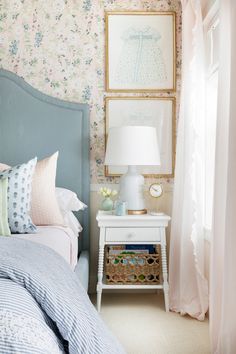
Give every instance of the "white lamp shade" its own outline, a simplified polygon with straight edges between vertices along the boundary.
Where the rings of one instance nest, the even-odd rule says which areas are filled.
[[[138,166],[146,165],[150,166],[155,165],[160,165],[160,153],[157,139],[157,135],[156,128],[152,127],[144,126],[124,126],[120,127],[114,127],[110,128],[107,141],[105,161],[105,165],[124,165],[122,166],[134,165]]]

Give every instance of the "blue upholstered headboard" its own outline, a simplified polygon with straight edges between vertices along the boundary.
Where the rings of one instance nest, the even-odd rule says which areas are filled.
[[[89,187],[90,183],[89,162],[89,110],[88,105],[68,102],[57,99],[43,94],[29,85],[21,78],[10,72],[0,69],[0,162],[12,165],[27,161],[36,155],[40,159],[47,157],[59,150],[59,155],[56,186],[68,188],[76,192],[82,201],[89,205]],[[78,213],[78,217],[84,228],[82,238],[79,238],[79,246],[80,250],[89,250],[89,209]]]

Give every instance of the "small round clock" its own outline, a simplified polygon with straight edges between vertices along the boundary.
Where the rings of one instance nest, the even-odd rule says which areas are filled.
[[[149,191],[150,195],[155,198],[156,198],[160,197],[163,193],[163,189],[162,185],[157,183],[154,183],[150,186]]]

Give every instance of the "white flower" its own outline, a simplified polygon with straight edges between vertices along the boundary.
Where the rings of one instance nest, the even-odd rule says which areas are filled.
[[[109,189],[111,188],[101,187],[99,191],[97,192],[105,198],[109,197],[113,197],[117,195],[117,191],[115,190]]]
[[[108,188],[107,190],[106,188],[106,192],[108,196],[110,196],[112,191],[110,191],[112,190]]]

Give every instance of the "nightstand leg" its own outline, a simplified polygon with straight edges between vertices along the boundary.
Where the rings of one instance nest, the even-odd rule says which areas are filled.
[[[101,229],[100,234],[99,250],[98,269],[98,274],[97,293],[97,311],[100,312],[101,308],[102,289],[103,272],[104,262],[104,236],[105,230],[103,229]]]
[[[101,310],[101,304],[102,290],[98,290],[98,287],[97,289],[97,311],[100,312]]]
[[[169,291],[168,276],[167,261],[166,248],[165,231],[163,231],[164,240],[162,240],[161,247],[162,266],[163,280],[163,288],[164,292],[165,308],[166,312],[169,312]]]

